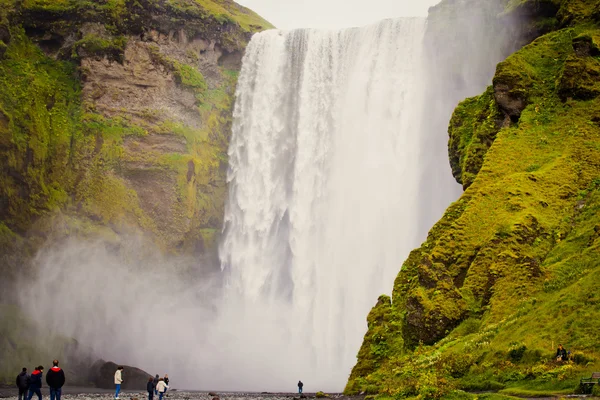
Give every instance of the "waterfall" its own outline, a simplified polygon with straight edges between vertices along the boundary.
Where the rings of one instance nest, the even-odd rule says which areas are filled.
[[[311,30],[269,31],[255,35],[247,48],[239,78],[229,158],[229,189],[220,254],[223,273],[214,279],[207,279],[198,260],[164,254],[146,238],[122,233],[115,247],[115,239],[77,237],[41,248],[33,262],[37,276],[19,283],[19,304],[41,332],[52,332],[77,340],[80,352],[144,369],[150,373],[168,373],[176,389],[271,391],[292,391],[300,378],[306,391],[340,391],[345,384],[367,327],[365,318],[381,293],[390,293],[395,276],[410,250],[419,246],[426,233],[460,191],[451,174],[446,153],[448,119],[459,99],[482,92],[493,76],[495,64],[515,49],[515,27],[496,17],[504,7],[499,2],[460,2],[460,10],[450,14],[444,4],[430,10],[429,19],[397,19],[362,28],[328,32]]]
[[[222,267],[227,277],[226,297],[239,299],[246,318],[254,319],[259,327],[247,336],[246,346],[258,354],[268,354],[264,362],[274,365],[267,373],[283,382],[303,379],[314,390],[340,390],[346,381],[366,329],[365,318],[380,293],[390,293],[394,279],[408,253],[424,239],[418,232],[420,210],[419,191],[424,141],[420,129],[423,117],[425,79],[422,75],[422,45],[426,22],[417,18],[389,20],[365,28],[336,31],[298,30],[287,32],[273,30],[255,34],[247,48],[238,84],[229,157],[229,194],[225,215],[225,232],[220,248]],[[447,159],[437,161],[452,181]]]

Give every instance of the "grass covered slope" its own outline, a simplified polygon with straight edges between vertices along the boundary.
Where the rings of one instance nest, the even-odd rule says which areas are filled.
[[[443,218],[434,226],[422,247],[412,252],[396,279],[391,302],[383,296],[368,317],[369,328],[345,392],[350,393],[366,392],[398,397],[439,398],[470,398],[455,390],[501,390],[506,394],[534,396],[550,392],[573,392],[582,377],[600,369],[600,298],[597,292],[600,266],[600,110],[597,39],[600,32],[596,12],[599,2],[562,1],[554,10],[560,29],[539,38],[499,64],[493,84],[484,94],[459,104],[450,124],[450,156],[454,174],[467,188],[462,197],[448,209]],[[573,363],[564,364],[553,361],[554,350],[560,342],[575,354]]]

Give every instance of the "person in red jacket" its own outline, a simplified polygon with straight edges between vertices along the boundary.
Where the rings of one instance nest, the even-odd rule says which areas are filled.
[[[39,400],[42,400],[41,389],[42,386],[43,366],[39,365],[41,366],[36,367],[32,373],[30,377],[29,392],[27,400],[31,400],[34,394],[36,394]]]
[[[48,372],[46,376],[46,381],[49,387],[51,400],[60,400],[61,396],[61,389],[65,382],[65,375],[63,370],[58,366],[59,362],[58,360],[53,360],[53,366]]]

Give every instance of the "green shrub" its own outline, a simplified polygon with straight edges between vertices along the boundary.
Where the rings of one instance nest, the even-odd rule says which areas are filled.
[[[522,359],[524,354],[527,349],[526,345],[522,345],[514,344],[510,349],[508,353],[509,359],[513,362],[518,362]]]
[[[573,362],[576,364],[581,365],[585,365],[596,360],[579,351],[575,351],[577,352],[573,352],[572,357]]]

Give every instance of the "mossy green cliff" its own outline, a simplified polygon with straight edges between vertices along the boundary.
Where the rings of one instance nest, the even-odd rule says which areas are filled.
[[[244,48],[252,33],[272,26],[251,11],[229,0],[0,0],[0,197],[0,246],[3,256],[12,264],[11,254],[32,252],[51,235],[101,236],[114,241],[123,233],[144,232],[166,251],[205,253],[214,248],[215,237],[221,226],[226,187],[225,176],[233,94]]]
[[[215,242],[221,229],[226,189],[226,167],[234,91],[243,51],[253,32],[273,27],[254,13],[230,0],[0,0],[0,270],[3,275],[0,285],[0,382],[14,382],[14,373],[24,365],[35,365],[58,356],[70,370],[71,383],[86,384],[85,369],[94,359],[69,338],[49,337],[13,305],[17,279],[29,275],[28,263],[43,244],[70,236],[105,240],[117,249],[123,236],[144,235],[164,252],[209,257],[215,254]]]
[[[509,1],[499,18],[508,18],[516,12],[527,26],[544,26],[546,32],[499,64],[492,84],[482,95],[463,101],[456,109],[449,126],[449,154],[454,175],[466,190],[460,199],[449,207],[442,219],[433,228],[422,246],[410,254],[396,279],[391,300],[383,295],[367,319],[369,327],[345,391],[349,393],[369,393],[401,398],[475,398],[461,391],[499,390],[503,393],[531,397],[546,393],[570,393],[577,389],[580,378],[600,368],[600,297],[598,293],[600,262],[600,57],[600,1],[566,0],[562,1]],[[573,362],[559,363],[552,359],[559,342],[573,352]],[[458,5],[447,0],[446,6]]]

